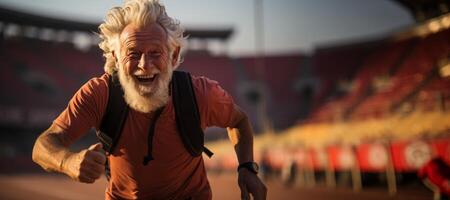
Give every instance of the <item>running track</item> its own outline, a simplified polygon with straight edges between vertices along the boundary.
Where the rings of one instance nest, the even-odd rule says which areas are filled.
[[[35,199],[58,200],[63,199],[67,200],[96,199],[103,199],[105,186],[108,182],[103,178],[92,184],[84,184],[75,182],[64,176],[45,174],[31,174],[9,175],[0,175],[0,199],[16,200],[27,199]],[[422,188],[399,188],[398,194],[394,196],[389,196],[384,188],[376,188],[366,189],[357,193],[352,192],[351,188],[340,188],[334,189],[323,187],[306,188],[294,187],[285,187],[277,181],[270,181],[266,183],[269,189],[268,195],[268,199],[272,200],[309,199],[317,200],[324,199],[342,200],[347,199],[380,200],[385,199],[404,199],[413,200],[432,199],[432,193]],[[213,193],[213,200],[226,200],[239,199],[240,195],[236,180],[236,174],[210,174],[209,178]]]

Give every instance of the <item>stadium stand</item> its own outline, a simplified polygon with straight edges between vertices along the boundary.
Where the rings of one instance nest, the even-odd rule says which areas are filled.
[[[433,12],[428,14],[434,17],[398,34],[394,33],[381,39],[319,47],[310,58],[301,54],[255,57],[231,57],[224,55],[213,55],[205,50],[187,50],[185,60],[180,69],[188,71],[195,75],[203,75],[218,81],[248,113],[254,124],[258,119],[258,111],[255,105],[261,102],[261,97],[265,99],[267,113],[276,129],[276,134],[260,134],[255,139],[255,158],[264,164],[265,169],[270,169],[277,173],[294,166],[307,182],[313,182],[315,172],[330,174],[356,170],[363,173],[389,173],[389,169],[397,173],[413,173],[435,155],[450,161],[450,65],[450,14],[436,16]],[[3,137],[9,141],[16,129],[29,138],[25,148],[0,144],[0,157],[8,157],[11,164],[15,162],[9,152],[31,153],[30,142],[63,108],[74,92],[90,77],[103,73],[103,62],[100,50],[96,47],[86,50],[76,49],[72,43],[51,41],[21,36],[5,36],[3,32],[0,44],[0,58],[2,62],[0,70],[0,90],[3,94],[0,100],[0,126]],[[317,78],[320,86],[312,91],[311,100],[313,104],[308,117],[299,121],[302,106],[308,105],[295,85],[302,76],[303,61],[311,59],[313,76]],[[205,164],[209,169],[218,171],[235,170],[236,162],[231,145],[222,141],[214,141],[207,144],[216,154],[215,159],[205,159]],[[67,25],[68,30],[91,32],[94,25],[40,18],[35,23],[58,29]],[[191,38],[218,38],[226,41],[233,31],[188,30]],[[34,21],[11,19],[9,14],[7,19],[25,26]],[[22,166],[27,164],[27,159],[19,156],[18,163]],[[437,29],[429,28],[435,21],[443,25]],[[0,165],[0,171],[10,170],[4,165]],[[6,11],[0,8],[0,17]],[[23,19],[31,19],[28,14]],[[24,150],[10,151],[15,148]]]
[[[392,110],[394,105],[397,105],[404,101],[406,97],[420,89],[433,75],[433,69],[437,70],[437,64],[439,60],[446,57],[450,48],[448,38],[450,38],[448,30],[444,30],[421,39],[420,40],[411,51],[412,51],[408,56],[391,76],[387,87],[377,90],[360,105],[356,108],[352,114],[353,118],[369,117],[374,116],[380,116],[388,114]]]
[[[361,67],[356,73],[355,77],[352,82],[352,87],[347,93],[336,98],[326,103],[320,107],[314,112],[311,115],[310,121],[314,121],[318,122],[323,121],[332,121],[346,118],[346,116],[355,106],[364,101],[365,98],[370,95],[372,82],[376,77],[378,77],[389,74],[391,69],[395,67],[408,51],[409,48],[414,45],[414,39],[397,41],[394,42],[389,40],[383,41],[381,45],[376,48],[373,53],[369,54],[363,62]]]
[[[382,181],[372,176],[384,177],[384,184],[388,185],[390,191],[395,191],[392,185],[401,184],[406,181],[418,180],[416,172],[432,158],[439,157],[450,163],[450,116],[449,109],[450,97],[449,54],[450,24],[437,30],[431,30],[426,33],[416,31],[430,26],[433,22],[450,20],[450,15],[446,14],[407,30],[407,37],[398,37],[394,34],[384,39],[319,49],[313,56],[313,67],[321,83],[319,90],[315,91],[315,107],[307,118],[283,131],[279,135],[267,134],[258,137],[255,141],[256,153],[266,171],[279,176],[284,181],[293,179],[285,177],[291,173],[296,183],[310,186],[321,180],[329,186],[337,185],[336,178],[351,177],[352,185],[367,185]],[[211,143],[220,150],[218,155],[222,158],[232,155],[232,148],[226,147],[225,142]],[[214,169],[229,169],[219,164]],[[296,169],[295,173],[291,172],[292,166]],[[358,55],[356,59],[351,55]],[[232,162],[229,158],[226,162]]]

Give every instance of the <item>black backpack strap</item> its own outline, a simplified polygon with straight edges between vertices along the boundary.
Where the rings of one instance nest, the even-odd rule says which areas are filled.
[[[99,129],[97,132],[97,137],[102,144],[104,149],[107,154],[112,154],[122,132],[128,114],[129,108],[126,103],[123,97],[123,93],[117,74],[112,74],[108,81],[108,87],[109,89],[107,106]],[[105,165],[105,175],[109,181],[110,178],[110,171],[108,159],[107,158]]]
[[[210,157],[214,154],[204,146],[204,134],[201,125],[200,116],[194,90],[192,83],[191,76],[188,72],[175,71],[173,72],[171,88],[172,92],[172,97],[176,118],[176,122],[178,130],[184,145],[186,149],[191,155],[195,157],[200,156],[203,151]]]
[[[103,146],[103,148],[107,153],[112,154],[119,138],[122,132],[128,114],[129,108],[126,103],[123,97],[123,91],[119,81],[117,74],[112,74],[109,80],[109,88],[108,101],[104,116],[101,123],[100,128],[97,132],[97,136]]]
[[[153,118],[150,124],[149,130],[147,143],[148,145],[147,155],[145,156],[143,160],[143,164],[146,165],[150,162],[148,161],[154,160],[152,153],[153,145],[153,139],[156,126],[156,124],[161,114],[165,107],[164,106],[156,110]]]

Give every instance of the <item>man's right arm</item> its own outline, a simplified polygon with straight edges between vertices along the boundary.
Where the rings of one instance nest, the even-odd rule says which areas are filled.
[[[53,123],[50,127],[39,136],[35,143],[32,154],[33,161],[40,165],[44,170],[54,172],[59,172],[63,173],[62,166],[63,160],[72,153],[68,149],[68,145],[63,130],[58,126]]]
[[[73,96],[65,110],[56,118],[51,126],[39,136],[35,143],[32,156],[34,161],[47,171],[63,173],[78,181],[82,182],[91,183],[101,176],[104,170],[104,166],[106,159],[105,154],[100,143],[95,144],[79,152],[73,152],[69,150],[69,146],[79,138],[81,138],[90,128],[98,126],[102,118],[107,102],[108,93],[107,84],[109,78],[106,74],[99,78],[92,78],[79,89]]]
[[[87,149],[77,152],[71,152],[68,148],[70,144],[66,134],[63,129],[53,123],[49,128],[39,136],[35,143],[32,155],[33,161],[40,165],[43,168],[48,171],[63,173],[76,180],[81,182],[92,183],[102,175],[104,170],[104,164],[106,160],[106,156],[102,149],[102,145],[99,143],[92,145]]]

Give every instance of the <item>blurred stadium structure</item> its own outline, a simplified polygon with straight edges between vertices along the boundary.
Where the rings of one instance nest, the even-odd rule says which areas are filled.
[[[411,11],[417,22],[414,26],[376,39],[317,47],[313,55],[294,54],[288,55],[243,57],[232,58],[226,55],[214,55],[208,52],[208,41],[213,40],[227,41],[233,35],[233,28],[196,30],[186,29],[189,36],[189,48],[184,54],[185,60],[180,69],[219,81],[223,87],[235,97],[235,101],[247,112],[259,134],[255,138],[255,154],[267,177],[279,177],[288,183],[305,186],[323,183],[331,187],[348,184],[357,190],[374,183],[386,184],[393,195],[398,184],[417,180],[415,173],[425,162],[438,155],[450,163],[450,18],[448,1],[414,1],[398,0],[401,4]],[[35,139],[63,109],[75,91],[93,75],[102,75],[103,62],[100,50],[95,45],[98,41],[96,35],[97,25],[49,18],[7,9],[0,7],[0,57],[2,61],[0,69],[0,131],[0,156],[3,160],[0,166],[0,173],[7,173],[19,170],[32,171],[38,170],[31,160],[31,148]],[[207,146],[217,154],[211,159],[205,159],[206,166],[213,171],[234,171],[237,165],[233,150],[229,142],[220,140],[227,136],[223,129],[209,129],[207,136],[210,141]],[[262,124],[264,120],[259,120],[261,103],[270,119],[270,126]],[[274,127],[268,131],[263,131],[263,127]],[[257,68],[262,61],[264,69]]]

